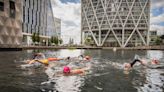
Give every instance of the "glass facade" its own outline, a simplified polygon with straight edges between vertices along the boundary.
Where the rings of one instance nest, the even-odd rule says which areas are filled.
[[[43,41],[47,40],[51,38],[51,36],[58,36],[57,32],[56,31],[54,17],[52,8],[51,3],[52,5],[51,0],[23,0],[23,35],[25,36],[29,36],[33,34],[35,31],[35,33],[39,33],[40,36],[42,40]],[[29,41],[24,40],[22,41],[25,42],[26,45]]]
[[[55,25],[56,31],[60,39],[61,37],[61,19],[55,17]]]
[[[40,35],[47,36],[46,30],[47,28],[47,4],[48,6],[47,2],[50,0],[23,0],[23,31],[24,33],[28,33],[31,34],[35,32],[35,33],[39,33]]]
[[[55,20],[53,14],[51,3],[52,2],[48,2],[48,6],[47,15],[47,35],[50,36],[58,36],[57,31],[56,33]]]

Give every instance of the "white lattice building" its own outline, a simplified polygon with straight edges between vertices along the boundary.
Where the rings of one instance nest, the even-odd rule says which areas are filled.
[[[133,46],[149,45],[149,32],[150,14],[150,0],[81,0],[81,4],[82,4],[81,8],[82,16],[81,21],[82,41],[83,45],[88,38],[89,38],[93,40],[95,45],[100,46],[120,47]]]

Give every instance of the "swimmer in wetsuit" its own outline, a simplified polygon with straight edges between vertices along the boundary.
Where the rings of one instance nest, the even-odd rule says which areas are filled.
[[[86,73],[84,72],[88,69],[86,68],[84,68],[71,70],[71,68],[67,66],[66,65],[63,69],[63,74],[67,76],[70,75],[74,75],[78,74],[82,75]]]
[[[142,64],[143,65],[144,65],[146,64],[142,61],[144,60],[134,59],[133,62],[129,63],[125,63],[124,65],[124,69],[127,70],[131,68],[138,62]]]
[[[71,67],[65,66],[64,65],[63,72],[61,72],[57,73],[57,75],[58,76],[64,76],[62,75],[66,76],[77,75],[84,75],[88,69],[88,68],[74,69],[69,68]],[[55,76],[56,74],[54,75],[52,76]]]
[[[129,63],[125,63],[124,65],[124,69],[127,70],[129,70],[131,68],[138,62],[143,65],[146,66],[151,65],[155,65],[159,64],[159,61],[155,59],[152,60],[151,63],[146,62],[148,61],[138,59],[134,59],[133,62]]]
[[[78,59],[82,61],[90,61],[91,59],[91,57],[89,56],[80,55],[79,57],[78,55]]]
[[[33,59],[31,60],[27,60],[28,62],[28,64],[32,64],[36,62],[38,62],[47,66],[48,65],[50,61],[57,61],[62,60],[64,59],[56,58],[48,58],[46,59],[44,54],[42,53],[37,53],[33,55]]]

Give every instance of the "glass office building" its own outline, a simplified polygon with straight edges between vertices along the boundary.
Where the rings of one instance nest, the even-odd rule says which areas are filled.
[[[59,38],[61,38],[61,19],[55,17],[55,28]]]
[[[57,36],[56,30],[55,27],[53,12],[51,4],[51,0],[23,0],[23,43],[27,45],[30,45],[32,42],[31,35],[34,33],[39,33],[39,34],[41,38],[41,42],[44,41],[48,42],[48,39],[50,39],[52,35],[53,36]]]

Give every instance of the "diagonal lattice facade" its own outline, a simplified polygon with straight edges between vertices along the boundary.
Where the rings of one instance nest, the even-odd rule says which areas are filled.
[[[81,8],[82,16],[81,21],[82,41],[83,45],[88,38],[89,38],[93,40],[93,44],[97,45],[98,46],[104,46],[119,47],[134,46],[138,46],[149,45],[149,33],[150,13],[150,0],[81,0]]]

